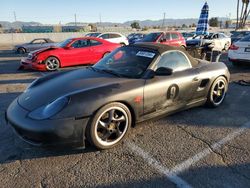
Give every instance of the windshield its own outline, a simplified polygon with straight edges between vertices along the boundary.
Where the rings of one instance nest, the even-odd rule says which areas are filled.
[[[89,33],[84,36],[91,37],[96,37],[100,35],[102,33]]]
[[[241,42],[250,42],[250,35],[248,35],[239,40]]]
[[[67,46],[70,42],[72,42],[73,39],[68,39],[66,40],[61,42],[57,44],[57,46],[62,48]]]
[[[113,74],[120,77],[139,78],[144,74],[148,67],[151,63],[156,57],[157,56],[157,52],[142,48],[133,47],[125,46],[127,47],[122,47],[117,49],[94,65],[93,68]]]
[[[155,42],[159,37],[162,33],[158,32],[160,33],[151,33],[145,36],[141,41],[142,42]]]
[[[209,35],[205,35],[204,38],[205,39],[211,39],[214,34],[215,33],[210,33]]]

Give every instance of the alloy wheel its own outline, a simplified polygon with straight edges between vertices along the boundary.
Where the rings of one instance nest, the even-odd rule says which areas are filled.
[[[127,130],[129,125],[128,116],[125,110],[120,107],[113,107],[106,109],[98,118],[95,124],[95,136],[98,142],[104,146],[110,146],[115,144],[121,140],[125,134]]]

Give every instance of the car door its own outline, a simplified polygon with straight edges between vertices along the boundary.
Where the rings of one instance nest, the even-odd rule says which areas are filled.
[[[177,46],[177,47],[181,46],[181,42],[182,43],[178,34],[176,33],[171,33],[171,45],[173,46]]]
[[[161,44],[170,45],[171,45],[171,37],[170,33],[162,33],[158,40]]]
[[[39,49],[43,48],[42,47],[42,44],[45,42],[44,39],[36,39],[34,40],[28,45],[29,51],[33,51]]]
[[[90,45],[91,61],[93,63],[95,63],[100,60],[103,56],[107,49],[105,49],[105,47],[102,42],[101,42],[97,40],[92,39],[90,40],[89,41]]]
[[[90,52],[89,40],[87,39],[79,39],[77,40],[76,40],[71,44],[69,48],[65,49],[65,53],[64,56],[66,56],[71,57],[71,58],[67,60],[67,66],[77,65],[82,64],[86,64],[91,63],[91,56],[92,54]]]
[[[110,33],[112,34],[109,34],[109,40],[108,41],[115,43],[119,43],[123,42],[122,39],[123,38],[119,35],[114,33]]]
[[[161,67],[165,67],[173,69],[173,74],[166,76],[155,76],[154,78],[146,80],[144,91],[144,115],[155,113],[162,113],[174,111],[185,107],[193,99],[193,95],[198,87],[198,80],[197,78],[199,73],[196,69],[192,68],[190,61],[184,53],[180,51],[176,50],[177,51],[171,51],[167,52],[161,56],[159,61],[158,61],[153,69],[156,70]]]

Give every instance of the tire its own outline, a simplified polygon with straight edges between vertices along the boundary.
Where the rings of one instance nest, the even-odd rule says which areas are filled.
[[[182,49],[185,51],[187,50],[185,46],[182,45],[181,48]]]
[[[17,49],[17,53],[20,54],[25,54],[26,53],[26,49],[22,47],[21,47]]]
[[[131,114],[128,108],[124,104],[116,102],[114,102],[106,105],[99,109],[94,116],[88,125],[86,131],[86,136],[88,141],[94,146],[98,149],[108,149],[112,148],[121,142],[124,138],[128,132],[131,126],[132,120]]]
[[[59,59],[55,58],[57,57],[50,56],[52,57],[48,57],[45,61],[45,65],[47,70],[50,71],[55,71],[59,69],[60,67],[60,63]]]
[[[110,54],[110,52],[106,52],[103,54],[103,58]]]
[[[210,89],[207,97],[207,101],[206,103],[208,107],[212,107],[214,108],[220,106],[223,102],[226,96],[226,95],[228,88],[228,83],[224,76],[221,76],[216,79],[215,80],[212,85]]]

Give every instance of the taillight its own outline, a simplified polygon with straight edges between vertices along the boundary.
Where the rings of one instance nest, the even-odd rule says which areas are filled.
[[[233,44],[230,46],[230,50],[238,50],[239,48],[239,47]]]

